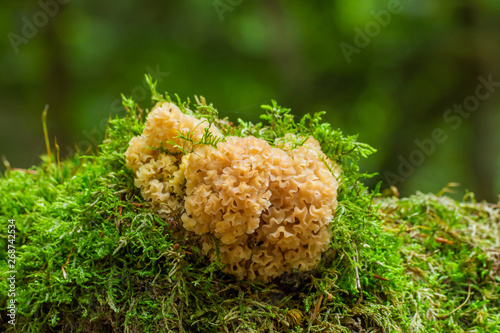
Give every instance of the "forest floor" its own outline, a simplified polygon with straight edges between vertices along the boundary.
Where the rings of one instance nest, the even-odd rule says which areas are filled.
[[[289,133],[315,136],[327,156],[341,166],[342,173],[335,216],[331,224],[332,240],[318,267],[312,271],[285,274],[267,283],[240,280],[222,271],[223,265],[217,261],[211,262],[201,253],[196,236],[184,229],[178,211],[167,218],[159,217],[134,185],[134,174],[125,167],[124,153],[131,138],[142,132],[148,111],[142,109],[132,100],[124,99],[127,116],[110,120],[105,140],[93,152],[79,153],[61,162],[58,157],[58,147],[53,148],[53,153],[44,156],[41,164],[26,170],[8,169],[0,179],[0,247],[7,250],[0,252],[0,327],[9,332],[359,332],[500,332],[500,209],[498,204],[479,202],[468,192],[461,202],[445,196],[447,189],[437,194],[418,193],[407,198],[398,198],[394,192],[382,196],[378,187],[370,192],[361,181],[371,175],[361,174],[356,162],[375,150],[320,121],[320,114],[295,121],[289,111],[274,104],[265,108],[264,124],[252,124],[241,121],[236,125],[217,118],[215,109],[203,102],[193,106],[194,112],[209,118],[228,135],[244,136],[251,135],[273,142]],[[152,84],[153,100],[157,102],[170,97],[158,94]]]

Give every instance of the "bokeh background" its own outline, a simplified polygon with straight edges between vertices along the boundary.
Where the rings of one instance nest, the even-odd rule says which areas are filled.
[[[459,196],[467,189],[475,192],[477,198],[497,202],[500,191],[500,87],[493,85],[488,97],[481,100],[471,113],[453,121],[445,119],[446,111],[466,101],[471,102],[481,82],[478,76],[500,82],[500,2],[488,0],[431,0],[273,1],[239,0],[123,1],[44,0],[38,1],[3,0],[0,15],[1,51],[0,74],[0,154],[6,157],[12,167],[25,168],[40,162],[39,156],[45,152],[41,116],[44,105],[49,104],[48,124],[51,141],[56,136],[63,155],[71,153],[76,147],[85,151],[92,142],[101,140],[107,119],[120,113],[119,94],[131,95],[144,105],[150,105],[143,84],[144,74],[149,72],[159,80],[159,87],[183,98],[202,95],[216,106],[222,116],[257,121],[261,105],[275,99],[298,115],[323,110],[327,112],[325,119],[348,134],[359,134],[359,140],[375,147],[379,151],[362,163],[363,170],[380,174],[368,182],[371,186],[381,179],[388,186],[387,175],[405,175],[394,184],[404,196],[416,191],[437,192],[449,182],[460,182]],[[415,140],[428,143],[435,129],[442,129],[446,139],[425,150],[417,145]],[[402,160],[409,161],[412,170],[402,167]]]

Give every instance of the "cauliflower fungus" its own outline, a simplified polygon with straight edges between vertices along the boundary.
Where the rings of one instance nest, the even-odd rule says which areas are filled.
[[[310,137],[300,146],[292,149],[286,141],[303,139],[289,136],[277,141],[274,148],[266,141],[252,136],[244,137],[229,136],[215,146],[196,144],[202,138],[205,131],[209,131],[215,136],[222,137],[220,131],[204,119],[199,119],[183,113],[173,103],[163,103],[156,106],[149,114],[143,134],[132,139],[126,152],[127,167],[135,172],[135,186],[140,188],[144,199],[149,200],[160,213],[168,213],[175,209],[182,209],[181,221],[186,229],[200,235],[202,252],[215,261],[218,246],[222,262],[226,264],[225,271],[233,274],[240,279],[267,281],[293,269],[304,271],[312,269],[319,261],[322,253],[327,249],[330,239],[328,224],[333,218],[337,194],[339,170],[322,152],[318,141]],[[192,134],[193,142],[187,142],[177,136],[179,132]],[[188,154],[182,155],[180,148],[192,143]]]

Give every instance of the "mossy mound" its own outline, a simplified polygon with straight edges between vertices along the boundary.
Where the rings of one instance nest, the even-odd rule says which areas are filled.
[[[419,194],[406,199],[382,198],[378,190],[369,192],[360,180],[370,175],[360,174],[357,162],[375,150],[321,121],[321,113],[295,121],[289,110],[275,104],[264,107],[263,123],[255,124],[240,121],[236,124],[218,118],[216,110],[202,100],[193,106],[177,101],[180,108],[208,118],[227,135],[252,135],[272,143],[290,133],[315,136],[327,156],[341,166],[342,176],[335,218],[331,224],[332,242],[315,271],[286,274],[266,284],[236,280],[233,276],[223,273],[220,262],[210,263],[196,246],[196,236],[184,230],[177,212],[167,219],[160,218],[143,199],[134,184],[132,171],[126,169],[124,153],[130,139],[142,132],[148,111],[139,108],[134,101],[124,98],[127,116],[110,120],[106,138],[93,155],[78,154],[65,161],[54,162],[46,156],[43,163],[28,170],[8,170],[0,180],[0,225],[2,250],[10,244],[7,235],[9,220],[15,219],[15,296],[17,312],[14,325],[9,324],[10,318],[2,315],[0,321],[2,329],[15,332],[75,331],[92,332],[494,332],[500,332],[499,209],[497,205],[475,202],[471,194],[461,203],[442,196]],[[6,250],[0,253],[0,309],[7,310],[11,271]],[[150,79],[153,102],[171,99],[156,92],[155,86]]]

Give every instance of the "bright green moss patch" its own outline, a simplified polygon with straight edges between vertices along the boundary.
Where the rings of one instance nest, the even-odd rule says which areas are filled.
[[[499,209],[498,205],[475,202],[471,195],[466,202],[460,203],[443,196],[424,195],[420,193],[409,198],[398,200],[386,200],[383,205],[383,209],[387,214],[385,227],[390,229],[404,244],[400,250],[404,261],[405,273],[410,276],[406,304],[411,314],[410,327],[423,327],[423,332],[500,332],[500,238]]]
[[[177,102],[182,110],[207,117],[227,135],[253,135],[271,143],[289,133],[315,136],[328,157],[341,165],[342,175],[335,220],[331,223],[332,241],[319,266],[312,272],[286,274],[266,284],[236,280],[233,276],[222,273],[221,263],[211,263],[197,249],[194,235],[184,230],[177,213],[166,219],[159,218],[143,199],[134,184],[132,171],[126,169],[124,153],[131,138],[142,133],[148,110],[124,98],[127,116],[110,120],[106,138],[94,156],[77,155],[58,164],[56,156],[29,170],[9,170],[0,180],[0,247],[7,250],[8,219],[16,220],[16,326],[9,325],[6,315],[9,270],[6,251],[0,252],[0,301],[2,329],[20,332],[64,331],[109,332],[465,332],[495,332],[500,323],[499,231],[498,206],[472,201],[459,203],[445,197],[419,194],[406,199],[380,198],[378,190],[372,193],[362,184],[357,162],[375,150],[322,122],[319,114],[295,120],[288,109],[281,108],[276,104],[264,107],[263,123],[253,124],[241,121],[234,124],[218,118],[215,108],[202,101],[192,104]],[[168,96],[159,95],[152,82],[152,101],[170,100]],[[216,144],[211,137],[205,137],[203,144]]]

